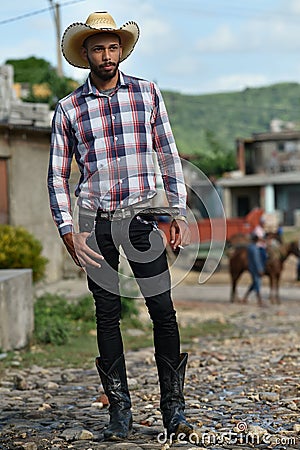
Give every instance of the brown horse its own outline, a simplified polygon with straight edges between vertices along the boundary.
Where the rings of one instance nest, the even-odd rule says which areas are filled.
[[[270,281],[270,302],[280,304],[279,289],[280,278],[284,263],[288,256],[292,254],[300,258],[300,250],[298,241],[293,241],[293,242],[274,245],[269,245],[267,248],[268,257],[264,274],[268,276]],[[240,246],[233,250],[229,256],[229,267],[231,278],[231,295],[230,299],[233,303],[236,299],[236,289],[238,280],[244,271],[248,270],[247,246]]]

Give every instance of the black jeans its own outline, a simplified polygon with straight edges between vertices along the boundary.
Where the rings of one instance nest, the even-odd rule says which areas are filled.
[[[88,286],[94,297],[96,309],[97,331],[97,339],[99,351],[104,366],[107,370],[112,364],[123,352],[123,344],[120,329],[121,306],[118,269],[120,258],[119,246],[122,247],[143,296],[153,323],[154,345],[156,353],[167,358],[174,367],[178,367],[180,350],[179,335],[176,315],[170,293],[171,286],[170,277],[163,240],[159,232],[153,228],[153,223],[140,220],[136,218],[111,222],[104,220],[98,220],[95,229],[96,242],[90,238],[88,242],[93,249],[96,243],[100,252],[104,257],[100,269],[88,269]]]

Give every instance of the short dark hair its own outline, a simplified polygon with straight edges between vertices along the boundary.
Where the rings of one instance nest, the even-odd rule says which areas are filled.
[[[107,31],[103,31],[105,32],[101,32],[93,34],[87,37],[84,41],[82,45],[86,50],[87,48],[87,42],[91,37],[99,34],[100,35],[105,34],[112,35],[117,37],[119,41],[119,45],[121,45],[121,40],[120,36],[116,33],[111,32]]]

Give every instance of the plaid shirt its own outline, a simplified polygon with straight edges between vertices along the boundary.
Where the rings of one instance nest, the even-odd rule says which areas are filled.
[[[69,180],[73,155],[74,155],[80,171],[80,179],[75,191],[79,206],[93,210],[100,208],[104,210],[112,210],[134,204],[153,197],[156,193],[156,174],[153,151],[155,151],[170,206],[179,207],[181,215],[186,213],[186,192],[180,160],[161,93],[155,84],[138,78],[127,76],[120,72],[119,84],[109,96],[99,92],[91,82],[89,77],[83,85],[66,97],[58,102],[53,119],[52,126],[51,148],[48,178],[48,187],[52,214],[61,236],[73,230],[73,225],[69,185]]]

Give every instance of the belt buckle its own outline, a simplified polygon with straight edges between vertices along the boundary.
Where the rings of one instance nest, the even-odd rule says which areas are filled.
[[[110,220],[110,211],[101,211],[101,218],[108,220]]]

